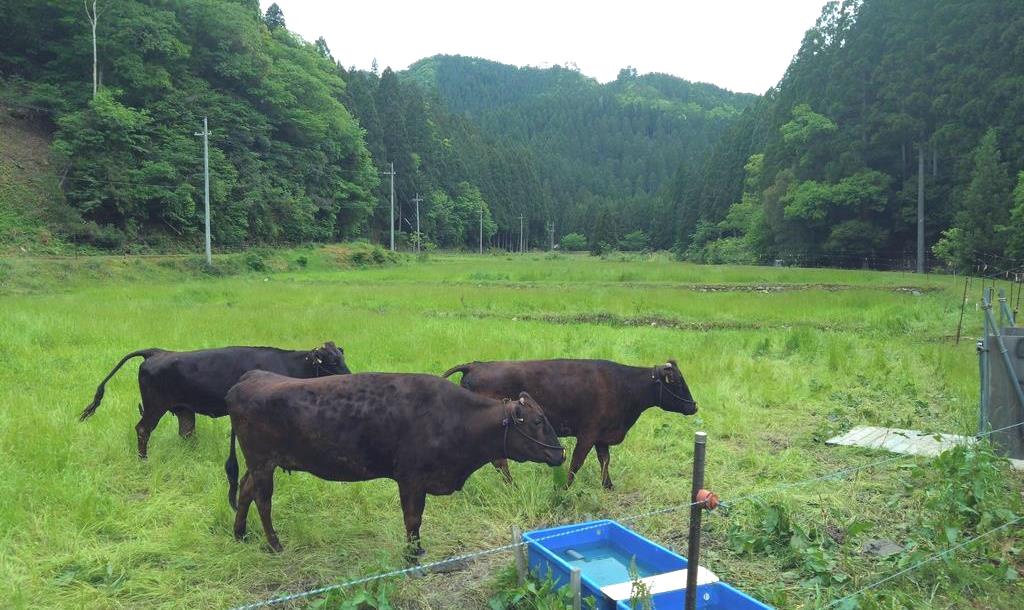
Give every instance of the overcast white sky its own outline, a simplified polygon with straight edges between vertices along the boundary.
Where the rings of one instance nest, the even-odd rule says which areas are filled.
[[[805,31],[812,27],[826,0],[629,0],[614,2],[567,0],[517,0],[510,2],[448,0],[379,2],[370,0],[277,0],[289,28],[310,41],[323,35],[335,58],[344,65],[367,69],[375,57],[380,67],[400,70],[419,59],[440,53],[476,56],[516,65],[544,66],[574,62],[583,73],[604,82],[614,79],[620,68],[630,65],[642,72],[665,72],[693,81],[709,82],[736,91],[760,94],[779,81],[800,44]],[[273,0],[260,0],[264,11]]]

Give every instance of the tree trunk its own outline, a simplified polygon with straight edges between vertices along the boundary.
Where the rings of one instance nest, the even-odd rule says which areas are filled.
[[[97,42],[97,24],[98,20],[97,5],[97,0],[92,0],[92,8],[91,13],[89,7],[89,0],[84,0],[87,17],[91,25],[92,37],[93,61],[93,96],[94,100],[98,91],[98,65]]]

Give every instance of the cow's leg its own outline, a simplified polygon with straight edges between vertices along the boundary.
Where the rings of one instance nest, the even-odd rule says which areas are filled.
[[[179,436],[182,438],[189,438],[195,433],[195,413],[189,410],[181,409],[173,412],[178,420]]]
[[[140,405],[141,419],[136,426],[136,430],[138,439],[138,454],[140,458],[145,459],[147,455],[149,437],[159,422],[161,418],[167,411],[167,406],[157,397],[151,395],[153,394],[144,387],[142,389],[142,402]]]
[[[501,472],[506,484],[511,484],[513,481],[509,468],[507,459],[500,459],[492,462],[492,464],[495,468]]]
[[[602,482],[603,487],[609,490],[613,488],[613,484],[610,478],[609,471],[610,454],[608,444],[596,443],[595,448],[598,460],[601,468]]]
[[[407,536],[406,560],[410,563],[417,563],[417,557],[425,553],[420,544],[420,527],[425,506],[426,492],[410,484],[399,484],[400,499],[402,507]]]
[[[576,474],[584,462],[587,455],[594,446],[594,442],[586,437],[577,437],[577,442],[574,448],[569,469],[567,487],[572,485]]]
[[[249,474],[253,482],[255,494],[255,500],[262,524],[268,543],[273,551],[282,552],[283,548],[273,527],[271,516],[271,506],[272,502],[274,465],[261,465],[257,467],[250,467]]]
[[[253,480],[248,471],[247,471],[241,479],[237,505],[234,528],[234,535],[237,540],[242,540],[246,532],[248,511],[254,498],[254,485]]]

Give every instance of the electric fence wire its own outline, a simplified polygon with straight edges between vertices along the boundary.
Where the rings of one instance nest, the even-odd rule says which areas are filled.
[[[529,543],[521,541],[459,555],[428,563],[366,576],[343,582],[285,595],[235,607],[230,610],[253,610],[315,596],[379,580],[413,574],[425,574],[436,568],[450,564],[462,562],[515,549]],[[824,475],[777,485],[765,490],[720,503],[720,507],[729,509],[743,502],[762,498],[778,492],[813,483],[826,481],[912,457],[923,457],[911,454],[902,454],[858,466],[843,468]],[[832,607],[841,601],[884,583],[945,554],[963,547],[977,539],[1024,520],[1024,516],[993,529],[971,540],[936,554],[911,567],[836,601],[826,608]],[[690,508],[701,502],[691,502],[652,510],[616,519],[620,522],[629,522]],[[603,527],[604,523],[592,523],[541,537],[531,537],[530,543],[542,542],[568,535]],[[1000,432],[1024,425],[1023,421],[975,435],[974,440],[986,438]]]

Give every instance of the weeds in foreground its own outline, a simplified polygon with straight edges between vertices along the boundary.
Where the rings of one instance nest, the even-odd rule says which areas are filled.
[[[534,574],[522,584],[518,584],[517,574],[514,566],[507,566],[498,576],[498,592],[489,599],[488,606],[491,610],[571,610],[573,599],[572,592],[568,586],[558,587],[550,573],[541,579]],[[591,610],[596,607],[596,601],[593,596],[583,598],[583,608]]]
[[[786,574],[797,574],[799,586],[813,592],[819,600],[833,600],[905,568],[913,568],[931,556],[1017,518],[1021,508],[1021,496],[1013,488],[1007,462],[987,443],[950,448],[934,460],[907,467],[906,497],[891,499],[875,511],[861,511],[866,520],[855,518],[842,524],[822,510],[820,521],[784,502],[755,501],[732,515],[728,535],[728,548],[739,557],[777,559]],[[922,566],[909,575],[919,588],[929,589],[932,597],[941,587],[954,586],[970,589],[993,577],[1009,584],[1018,582],[1024,550],[1014,543],[1012,530]],[[921,600],[897,584],[883,591],[870,591],[835,606],[846,610],[916,606]],[[860,544],[867,533],[877,530],[897,541],[881,540],[894,550],[876,555]],[[972,563],[970,556],[985,555],[987,567],[979,572],[964,569]],[[904,499],[924,490],[918,505],[907,505]],[[786,599],[777,589],[771,597]],[[885,523],[886,517],[896,523]]]
[[[307,606],[307,610],[393,610],[390,598],[395,586],[385,581],[378,580],[365,587],[359,588],[353,591],[341,590],[332,592],[326,596],[311,603]]]

